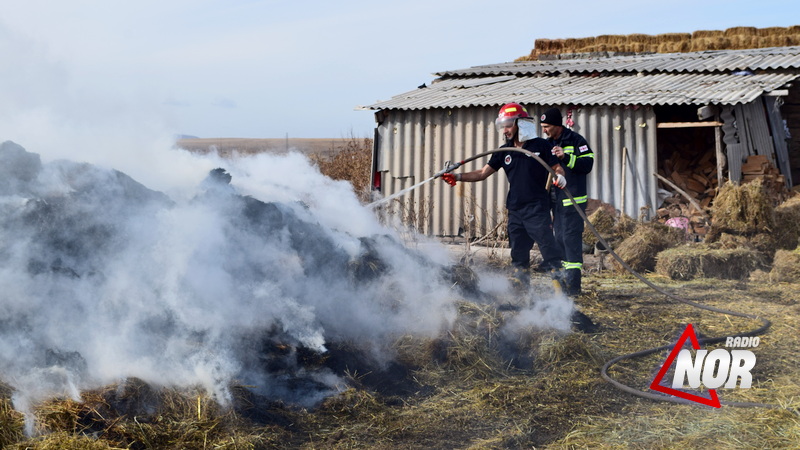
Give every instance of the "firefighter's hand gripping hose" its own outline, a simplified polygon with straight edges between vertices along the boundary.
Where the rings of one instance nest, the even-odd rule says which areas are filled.
[[[701,309],[717,313],[750,319],[760,322],[760,327],[736,335],[741,337],[761,335],[767,331],[771,325],[770,321],[757,315],[737,312],[714,307],[694,302],[671,293],[656,285],[630,267],[620,256],[615,253],[609,244],[600,234],[577,203],[567,188],[560,186],[584,221],[587,227],[615,260],[632,275],[651,288],[673,300]],[[626,385],[616,380],[609,375],[609,369],[618,362],[665,351],[673,347],[673,344],[661,346],[615,357],[604,364],[601,370],[602,378],[621,390],[634,395],[658,401],[665,401],[684,404],[693,404],[693,402],[682,398],[643,391]],[[453,186],[458,177],[449,173],[467,163],[494,153],[506,151],[516,151],[527,155],[533,158],[540,164],[545,167],[558,185],[560,176],[543,160],[536,154],[524,149],[513,147],[502,147],[477,154],[462,161],[453,164],[449,164],[441,171],[435,174],[430,180],[441,177]],[[777,409],[787,409],[783,406],[753,402],[732,402],[720,401],[721,405],[736,407],[757,407]],[[715,343],[724,341],[727,337],[707,337],[698,339],[698,343],[703,344]]]
[[[441,176],[442,180],[453,186],[455,186],[457,182],[461,180],[460,174],[458,174],[454,175],[450,173],[446,173]]]

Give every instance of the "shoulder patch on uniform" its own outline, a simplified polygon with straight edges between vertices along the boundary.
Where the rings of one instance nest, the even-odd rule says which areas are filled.
[[[588,145],[583,145],[579,147],[579,151],[582,152],[584,152],[589,150]]]
[[[506,165],[509,165],[511,163],[512,159],[510,155],[506,155],[504,161]]]

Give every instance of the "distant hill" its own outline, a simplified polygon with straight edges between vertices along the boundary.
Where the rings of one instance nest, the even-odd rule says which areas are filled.
[[[229,156],[236,152],[242,154],[254,154],[267,152],[272,153],[285,153],[289,151],[296,151],[304,154],[325,156],[335,154],[353,140],[352,138],[289,138],[279,139],[223,138],[185,138],[176,140],[176,146],[193,152],[204,153],[215,152],[223,157]]]
[[[570,55],[659,53],[691,52],[709,50],[728,50],[791,46],[800,45],[800,25],[786,27],[770,27],[766,28],[744,27],[734,27],[723,30],[701,30],[690,33],[669,33],[654,35],[640,34],[618,35],[602,35],[594,37],[557,39],[537,39],[534,44],[534,48],[529,55],[518,58],[516,61],[524,61],[554,59],[562,59]]]

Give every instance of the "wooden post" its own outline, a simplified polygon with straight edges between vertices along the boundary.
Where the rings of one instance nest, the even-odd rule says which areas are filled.
[[[626,186],[627,158],[627,147],[623,147],[622,152],[622,164],[621,183],[620,206],[621,213],[625,215],[625,208]]]
[[[717,182],[717,188],[719,189],[723,184],[723,166],[725,161],[725,157],[722,151],[721,127],[717,126],[714,130],[715,134],[715,150],[716,154],[717,174],[718,179]]]

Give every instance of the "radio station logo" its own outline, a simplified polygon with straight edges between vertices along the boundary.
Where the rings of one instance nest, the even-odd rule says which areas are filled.
[[[739,348],[753,348],[759,346],[760,337],[726,337],[725,348],[720,348],[709,351],[701,348],[692,324],[688,324],[650,385],[650,389],[716,408],[721,407],[716,388],[732,389],[737,387],[744,389],[750,388],[752,384],[752,370],[756,363],[756,357],[753,351]],[[666,386],[661,383],[674,362],[674,370],[671,386]],[[709,398],[682,389],[686,386],[696,391],[702,386],[708,389]],[[687,340],[691,340],[691,346],[694,351],[684,347]]]

